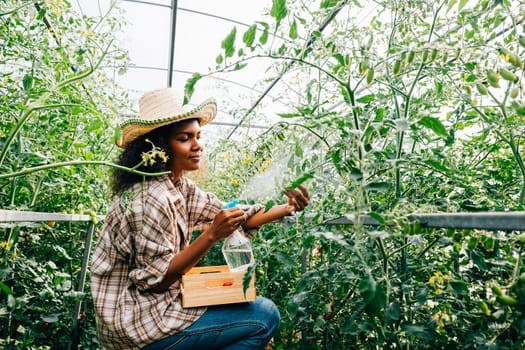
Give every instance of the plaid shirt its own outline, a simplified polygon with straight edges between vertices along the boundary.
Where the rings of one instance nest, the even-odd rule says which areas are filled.
[[[147,292],[162,282],[172,258],[189,244],[192,231],[205,229],[210,223],[223,205],[214,195],[200,191],[193,182],[184,177],[173,184],[167,175],[136,184],[116,200],[109,209],[101,235],[94,250],[91,268],[91,289],[95,306],[98,336],[104,349],[137,349],[185,329],[199,318],[207,308],[182,308],[181,299],[180,280],[172,284],[167,291],[160,293]],[[247,218],[263,208],[260,204],[252,206],[241,206]]]

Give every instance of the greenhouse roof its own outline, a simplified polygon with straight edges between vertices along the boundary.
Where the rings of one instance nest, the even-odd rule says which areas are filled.
[[[216,58],[221,52],[221,43],[234,27],[241,33],[258,21],[268,19],[272,4],[271,0],[242,1],[230,0],[221,1],[205,0],[193,1],[183,0],[118,0],[115,5],[122,10],[127,21],[124,32],[120,39],[120,45],[130,53],[130,64],[118,74],[114,74],[116,82],[129,93],[135,104],[135,111],[123,111],[123,115],[134,114],[138,110],[137,101],[144,91],[172,85],[182,92],[187,80],[196,72],[205,74],[216,65]],[[221,126],[213,129],[217,136],[230,138],[239,130],[239,126],[245,127],[243,115],[231,116],[226,112],[232,110],[245,111],[246,115],[253,112],[257,115],[256,122],[249,123],[250,133],[264,130],[276,120],[277,113],[287,112],[288,107],[280,97],[282,89],[288,89],[287,84],[277,84],[282,76],[268,76],[267,70],[272,61],[260,59],[261,64],[251,64],[240,71],[207,76],[197,84],[190,104],[196,104],[208,97],[215,97],[218,102],[219,112],[213,124]],[[76,5],[81,13],[91,16],[102,16],[116,2],[109,0],[90,1],[86,0],[77,0]],[[356,18],[360,18],[361,24],[373,11],[375,7],[371,4],[361,8],[356,8]]]
[[[272,2],[267,0],[247,1],[228,0],[219,2],[210,0],[190,1],[153,0],[149,1],[127,0],[119,0],[116,5],[124,11],[124,15],[127,21],[120,45],[130,53],[130,64],[124,73],[115,75],[116,80],[130,95],[136,102],[144,91],[173,85],[183,93],[186,80],[196,72],[205,73],[215,65],[215,57],[220,53],[222,40],[227,36],[234,26],[247,28],[267,12]],[[253,85],[263,77],[264,67],[255,65],[232,78],[227,75],[207,78],[198,84],[190,104],[196,104],[208,97],[212,96],[218,100],[219,112],[215,124],[221,125],[230,130],[238,123],[222,112],[221,107],[227,104],[235,104],[247,108],[263,92]],[[91,16],[99,16],[107,12],[113,1],[107,0],[91,1],[79,0],[75,3],[83,14]],[[265,125],[252,125],[252,128],[261,128]],[[228,132],[221,129],[221,134]]]

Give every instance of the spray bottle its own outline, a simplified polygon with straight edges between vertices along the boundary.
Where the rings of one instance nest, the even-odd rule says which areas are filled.
[[[253,251],[250,239],[249,239],[236,230],[223,241],[222,252],[230,271],[235,272],[241,271],[246,269],[254,263]],[[238,202],[238,198],[222,206],[221,210],[231,208],[236,206]]]

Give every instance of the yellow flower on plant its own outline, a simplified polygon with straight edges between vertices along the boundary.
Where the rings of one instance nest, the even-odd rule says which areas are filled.
[[[61,11],[64,6],[64,1],[62,0],[57,0],[55,1],[48,1],[49,8],[51,12],[57,16],[59,16],[61,15]]]
[[[429,279],[428,283],[431,285],[434,285],[435,283],[435,277],[433,276],[432,275]]]
[[[444,325],[443,318],[441,313],[437,313],[431,316],[435,320],[436,320],[438,328],[439,327],[443,327]]]
[[[441,295],[442,291],[440,288],[436,288],[435,293],[439,295],[440,293]]]
[[[82,36],[87,36],[92,37],[94,36],[94,32],[90,31],[82,30],[81,33]]]
[[[166,154],[163,150],[158,148],[155,145],[151,144],[153,145],[153,149],[151,151],[142,153],[141,157],[142,159],[142,163],[146,165],[146,166],[150,165],[150,166],[154,165],[157,161],[154,158],[159,157],[162,162],[165,163],[169,160]],[[146,141],[152,143],[147,138]]]
[[[239,185],[239,181],[236,179],[231,179],[231,183],[233,186],[237,186]]]
[[[9,246],[9,241],[1,241],[0,244],[0,249],[2,249],[7,250]]]
[[[168,159],[167,155],[165,153],[161,151],[162,152],[158,152],[158,154],[157,154],[159,158],[160,158],[163,163],[167,163]]]

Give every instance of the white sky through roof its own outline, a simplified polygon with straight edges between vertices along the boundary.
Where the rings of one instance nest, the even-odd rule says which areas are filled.
[[[173,75],[173,86],[183,93],[185,81],[195,72],[205,74],[216,65],[215,58],[222,52],[221,43],[235,25],[237,28],[237,37],[242,36],[248,26],[259,20],[267,22],[271,21],[268,14],[272,5],[272,0],[178,0]],[[123,75],[113,74],[117,83],[128,92],[135,105],[135,111],[122,111],[122,114],[136,113],[138,109],[137,101],[144,91],[167,86],[167,79],[169,60],[171,8],[171,0],[117,0],[117,6],[124,11],[127,24],[123,33],[118,35],[121,47],[129,51],[131,64]],[[238,123],[242,115],[232,116],[225,111],[245,111],[252,107],[272,80],[259,85],[264,77],[268,77],[266,70],[270,65],[270,60],[259,59],[249,63],[247,67],[238,72],[225,73],[201,79],[197,84],[190,104],[196,104],[209,97],[217,98],[218,105],[218,115],[214,122],[215,128],[207,128],[206,132],[212,139],[226,137],[233,129],[232,125]],[[278,83],[255,109],[256,121],[251,124],[251,129],[239,128],[236,133],[251,133],[261,131],[258,126],[269,126],[278,119],[277,113],[288,113],[293,103],[293,93],[301,95],[305,85],[311,77],[292,73]],[[85,15],[98,16],[105,14],[112,0],[76,0],[75,4]],[[370,2],[365,2],[369,5],[356,11],[356,15],[370,17]]]
[[[235,25],[239,33],[243,33],[248,28],[241,23],[249,25],[262,18],[271,6],[271,0],[242,1],[238,0],[178,0],[174,62],[173,85],[183,93],[185,81],[195,72],[207,73],[210,67],[215,67],[215,57],[222,52],[221,43]],[[123,10],[127,23],[119,45],[129,51],[131,63],[124,75],[115,75],[116,82],[130,93],[131,98],[136,101],[144,91],[167,86],[167,73],[169,58],[170,24],[171,18],[171,0],[143,1],[131,1],[121,0],[116,3]],[[260,80],[265,69],[264,65],[249,65],[228,82],[229,75],[223,74],[219,77],[202,79],[196,86],[195,92],[190,103],[196,104],[208,97],[215,97],[218,102],[219,112],[216,122],[235,123],[231,117],[221,112],[221,106],[232,105],[248,108],[261,92],[252,90],[256,82]],[[100,16],[110,7],[111,0],[77,0],[76,5],[85,15]],[[222,134],[232,127],[223,127]]]

